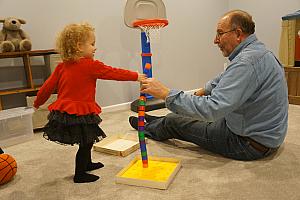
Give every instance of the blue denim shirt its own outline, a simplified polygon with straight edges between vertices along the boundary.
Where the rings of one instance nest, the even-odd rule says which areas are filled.
[[[186,94],[182,91],[172,89],[166,99],[166,107],[173,112],[182,115],[200,119],[200,120],[212,122],[225,117],[227,125],[231,131],[238,135],[247,136],[268,147],[278,147],[283,141],[287,132],[288,110],[288,97],[287,88],[284,71],[282,66],[272,52],[266,49],[265,45],[257,40],[256,35],[252,34],[246,40],[239,44],[229,56],[230,63],[225,71],[209,82],[205,86],[205,96],[198,96]]]

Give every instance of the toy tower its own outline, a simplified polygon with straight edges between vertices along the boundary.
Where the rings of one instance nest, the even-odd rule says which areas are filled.
[[[142,50],[141,54],[142,60],[142,68],[144,73],[146,74],[148,78],[152,78],[152,65],[151,58],[152,54],[150,45],[151,39],[158,38],[161,28],[162,28],[168,25],[168,21],[166,18],[166,13],[165,6],[162,0],[147,0],[149,1],[141,0],[127,0],[124,15],[124,21],[127,26],[131,28],[141,29],[141,48]],[[165,107],[165,102],[162,100],[153,98],[151,95],[145,94],[146,99],[145,106],[145,111],[149,111],[159,109]],[[135,101],[131,103],[131,110],[138,113],[139,100],[135,100]]]
[[[153,106],[148,104],[148,110],[147,107],[147,102],[151,101],[154,97],[141,93],[139,100],[135,101],[136,107],[133,111],[138,112],[138,133],[141,153],[141,157],[137,156],[130,164],[117,174],[116,178],[116,182],[125,184],[155,188],[162,189],[167,189],[168,186],[174,178],[181,166],[181,161],[177,159],[156,157],[148,157],[145,140],[144,129],[145,111],[152,110]],[[152,70],[150,45],[151,37],[159,33],[160,29],[169,24],[166,18],[165,6],[161,0],[128,0],[125,9],[125,23],[128,27],[141,29],[142,57],[142,65],[143,71],[148,77],[152,77]]]

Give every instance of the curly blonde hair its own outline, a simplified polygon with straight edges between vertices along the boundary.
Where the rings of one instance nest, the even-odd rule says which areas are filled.
[[[78,48],[78,43],[83,43],[87,41],[89,37],[89,33],[95,31],[95,30],[90,24],[86,23],[76,23],[78,24],[73,23],[66,26],[59,34],[56,41],[56,49],[60,54],[61,57],[63,61],[74,61],[78,60],[80,55],[79,54],[80,52]]]

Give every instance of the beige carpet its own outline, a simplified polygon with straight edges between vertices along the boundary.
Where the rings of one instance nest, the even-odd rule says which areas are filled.
[[[276,155],[271,158],[252,162],[233,161],[205,151],[198,147],[191,144],[173,140],[163,143],[150,140],[147,146],[149,155],[178,158],[182,159],[182,167],[168,189],[162,190],[118,184],[114,181],[115,175],[129,163],[135,156],[140,154],[139,149],[125,158],[101,153],[93,151],[93,161],[102,161],[105,165],[104,169],[97,170],[93,173],[102,177],[97,182],[86,184],[74,184],[72,178],[74,167],[74,158],[78,147],[62,146],[45,140],[40,133],[36,133],[31,141],[5,148],[4,151],[14,156],[18,164],[18,172],[12,181],[0,187],[0,199],[7,200],[95,200],[99,199],[108,200],[115,199],[142,200],[156,200],[160,199],[169,200],[199,200],[218,199],[259,200],[263,199],[282,200],[300,199],[300,132],[300,106],[290,105],[289,116],[289,126],[286,140]],[[102,126],[108,135],[119,133],[137,133],[129,127],[128,116],[133,114],[130,110],[121,112],[107,113],[102,114],[103,121]],[[168,111],[159,109],[151,114],[162,114]]]

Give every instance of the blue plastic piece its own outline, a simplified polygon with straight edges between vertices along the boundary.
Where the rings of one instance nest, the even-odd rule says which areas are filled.
[[[142,56],[142,65],[143,73],[147,75],[148,78],[152,78],[152,66],[150,69],[146,69],[145,66],[148,63],[152,65],[151,58],[151,56]],[[142,31],[141,34],[141,39],[142,53],[149,54],[151,53],[150,42],[147,42],[147,38],[146,33]],[[153,96],[146,94],[146,99],[152,99],[153,97]]]
[[[145,144],[141,144],[140,142],[140,148],[141,152],[146,152],[147,153],[146,145]]]

